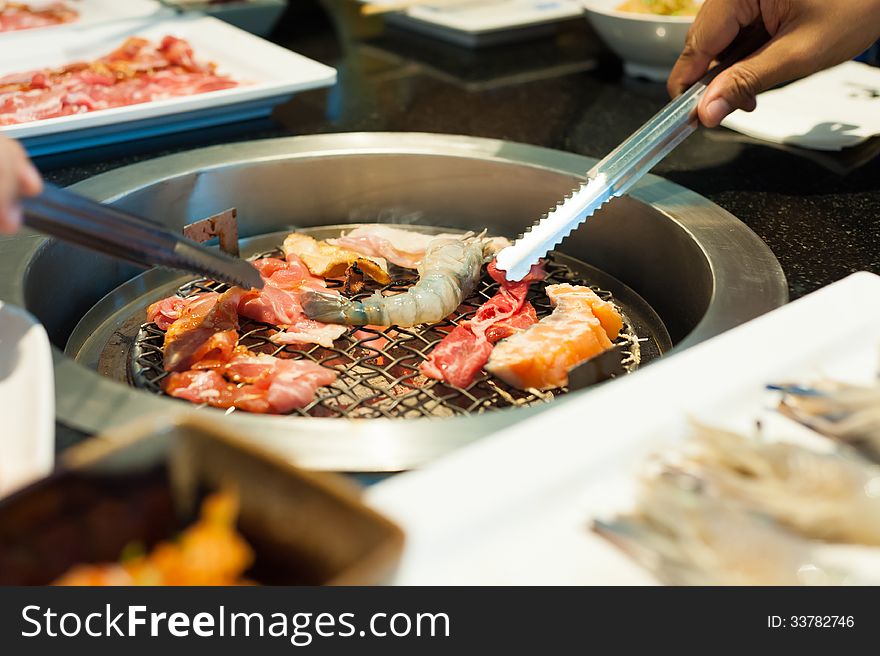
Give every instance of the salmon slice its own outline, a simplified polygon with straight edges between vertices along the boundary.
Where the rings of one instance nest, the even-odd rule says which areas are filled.
[[[589,287],[561,284],[548,286],[546,292],[555,307],[551,315],[496,345],[485,367],[489,372],[518,389],[534,388],[544,390],[565,386],[568,382],[568,372],[577,365],[603,352],[612,346],[612,340],[618,336],[623,324],[620,314],[612,304],[602,300]]]

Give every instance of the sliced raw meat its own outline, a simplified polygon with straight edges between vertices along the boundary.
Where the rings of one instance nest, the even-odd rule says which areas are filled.
[[[286,413],[298,408],[305,407],[314,400],[318,388],[331,384],[336,380],[336,373],[327,368],[306,360],[283,360],[279,359],[271,373],[256,383],[254,386],[266,390],[266,398],[272,411],[278,413]]]
[[[187,297],[173,296],[163,299],[150,305],[147,311],[147,321],[155,323],[160,330],[167,331],[171,324],[181,317],[180,316],[184,309],[196,303],[210,303],[212,307],[219,295],[217,292],[208,292]]]
[[[464,236],[460,234],[429,234],[402,229],[380,224],[357,227],[340,238],[328,240],[328,243],[348,249],[364,255],[382,258],[398,266],[413,269],[417,268],[424,256],[429,244],[433,239],[440,238],[460,239]]]
[[[525,301],[521,307],[512,315],[506,319],[502,319],[488,326],[485,331],[486,339],[493,344],[514,334],[527,328],[538,321],[537,314],[531,302]]]
[[[261,291],[253,290],[245,293],[238,309],[239,315],[261,322],[283,327],[283,331],[273,334],[270,339],[277,344],[304,344],[315,343],[329,348],[347,330],[345,326],[327,324],[311,320],[304,315],[299,298],[300,291],[307,289],[326,290],[326,284],[324,280],[311,274],[308,268],[296,254],[290,253],[285,261],[274,258],[265,258],[254,263],[267,283]]]
[[[470,385],[488,360],[493,347],[485,338],[480,339],[464,325],[459,325],[440,342],[432,352],[429,359],[420,365],[420,371],[427,377],[445,381],[457,387],[464,388]]]
[[[229,382],[215,369],[209,370],[192,370],[171,374],[163,380],[163,389],[171,396],[199,404],[203,403],[220,408],[235,407],[249,412],[260,413],[270,412],[270,407],[262,390],[254,390],[252,386],[239,387]]]
[[[252,264],[260,273],[263,278],[269,278],[278,271],[285,270],[289,267],[288,263],[284,260],[277,258],[260,258],[252,262]]]
[[[253,383],[266,375],[272,370],[278,358],[264,353],[254,353],[242,346],[238,346],[224,368],[224,375],[234,383]]]
[[[218,75],[213,64],[201,64],[195,61],[188,42],[172,36],[167,36],[157,44],[138,37],[131,37],[112,53],[92,62],[74,63],[59,69],[45,69],[7,75],[0,79],[0,125],[9,125],[214,91],[235,87],[238,83],[227,76]]]
[[[163,382],[164,389],[169,395],[196,403],[204,403],[221,408],[233,407],[255,413],[288,413],[295,409],[307,406],[314,400],[318,389],[335,381],[336,373],[311,361],[283,359],[264,354],[255,354],[239,347],[222,370],[226,377],[218,369],[204,370],[193,370],[170,374]],[[242,386],[235,382],[246,382]]]
[[[2,2],[0,6],[0,32],[24,30],[58,25],[75,21],[80,14],[65,2],[40,3],[36,6],[32,6],[26,3],[12,2]]]
[[[434,349],[429,358],[419,368],[427,377],[445,381],[457,387],[464,388],[470,385],[489,359],[494,343],[530,326],[538,320],[533,306],[526,299],[531,283],[541,280],[546,276],[542,266],[536,264],[521,282],[508,282],[492,261],[488,267],[488,274],[501,285],[498,292],[479,308],[472,319],[457,326]]]
[[[300,289],[325,289],[326,284],[323,279],[313,276],[299,258],[293,255],[287,261],[275,258],[264,258],[253,262],[267,283],[262,290],[245,291],[235,287],[222,295],[213,291],[188,297],[172,296],[152,304],[147,310],[147,321],[155,322],[160,329],[167,331],[164,345],[166,370],[179,372],[189,369],[208,369],[224,365],[237,343],[238,316],[279,327],[283,330],[272,335],[271,340],[278,344],[318,344],[329,348],[348,329],[344,326],[325,324],[308,319],[303,313],[299,298]]]
[[[265,323],[285,326],[293,323],[303,316],[301,307],[297,295],[274,286],[270,283],[265,285],[262,290],[252,290],[244,294],[238,307],[238,311],[241,316]]]
[[[179,318],[170,325],[166,333],[164,343],[164,366],[167,371],[177,372],[190,369],[201,359],[219,359],[232,353],[237,341],[238,318],[237,307],[244,292],[238,288],[233,288],[215,298],[207,297],[184,308]]]

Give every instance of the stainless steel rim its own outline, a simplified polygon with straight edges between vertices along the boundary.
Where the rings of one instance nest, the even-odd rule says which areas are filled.
[[[306,136],[211,147],[156,159],[109,172],[73,186],[77,192],[110,203],[131,192],[165,180],[225,166],[261,161],[387,153],[469,158],[523,165],[580,177],[595,163],[594,159],[559,151],[489,139],[429,134],[387,133],[354,133]],[[540,408],[513,409],[464,418],[405,420],[348,420],[230,415],[228,420],[253,439],[283,453],[307,468],[343,471],[396,471],[415,467],[545,408]],[[711,269],[715,285],[708,311],[694,330],[675,349],[686,348],[787,302],[787,285],[781,267],[769,248],[747,227],[730,214],[703,197],[656,176],[648,176],[629,195],[659,210],[690,234],[701,247]],[[145,413],[190,413],[180,402],[151,395],[103,377],[54,350],[57,412],[59,422],[92,434]],[[23,281],[32,258],[47,240],[38,236],[28,235],[0,241],[0,299],[25,306]],[[570,394],[565,402],[576,402],[581,393]]]

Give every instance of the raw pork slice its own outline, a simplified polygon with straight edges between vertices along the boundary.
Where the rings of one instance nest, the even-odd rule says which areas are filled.
[[[147,310],[147,321],[155,323],[159,329],[165,331],[178,319],[186,308],[194,304],[207,303],[212,307],[219,295],[217,292],[207,292],[186,297],[172,296],[153,303]]]
[[[315,399],[317,390],[321,387],[333,383],[337,377],[334,371],[307,360],[294,360],[277,358],[266,354],[256,354],[238,347],[222,369],[192,370],[170,374],[163,382],[164,389],[169,395],[196,403],[204,403],[221,408],[233,407],[250,412],[284,414],[308,405]]]
[[[323,279],[312,275],[305,263],[296,255],[291,252],[285,261],[274,258],[264,258],[253,263],[267,282],[262,290],[251,290],[244,295],[238,309],[239,315],[261,322],[283,327],[284,330],[273,334],[270,338],[276,344],[315,343],[329,348],[347,330],[346,326],[326,324],[308,319],[303,312],[299,297],[300,291],[306,289],[325,290],[326,284]]]
[[[416,269],[423,258],[429,243],[436,238],[461,239],[463,234],[429,234],[402,229],[380,224],[357,227],[340,238],[328,240],[329,244],[339,246],[367,256],[382,258],[400,267]]]
[[[206,294],[200,301],[189,305],[182,310],[179,318],[168,327],[164,342],[164,366],[167,371],[178,372],[190,369],[198,362],[205,359],[222,361],[231,354],[236,345],[238,324],[237,307],[244,291],[238,288],[233,288],[214,298]]]

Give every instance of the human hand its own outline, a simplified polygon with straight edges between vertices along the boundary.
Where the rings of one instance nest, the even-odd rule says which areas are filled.
[[[0,136],[0,234],[10,234],[16,231],[21,224],[22,216],[19,200],[22,197],[34,196],[40,193],[42,189],[42,178],[27,156],[24,150],[19,143],[5,137]]]
[[[721,73],[711,82],[698,107],[699,120],[708,127],[716,127],[729,114],[738,109],[755,110],[757,94],[782,83],[803,77],[851,59],[864,51],[880,37],[880,0],[706,0],[689,31],[685,48],[670,74],[667,87],[671,96],[677,96],[704,75],[714,59],[733,42],[741,30],[760,20],[771,37],[770,41],[754,53]]]

